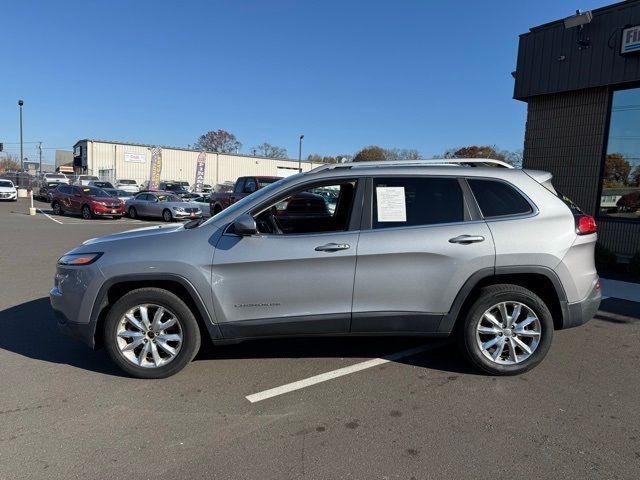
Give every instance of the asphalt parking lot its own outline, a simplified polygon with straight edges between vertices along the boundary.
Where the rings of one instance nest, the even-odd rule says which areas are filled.
[[[47,299],[58,257],[86,239],[158,222],[101,219],[89,221],[68,217],[28,216],[28,203],[0,203],[0,479],[77,478],[235,478],[351,478],[356,479],[493,478],[640,479],[640,303],[609,298],[595,319],[583,327],[556,333],[550,354],[538,368],[519,377],[497,378],[480,375],[460,359],[454,347],[447,343],[417,339],[296,339],[250,342],[233,346],[205,347],[191,365],[174,377],[159,382],[128,379],[112,366],[103,351],[94,352],[59,334]],[[315,383],[309,378],[349,367],[341,377]],[[263,392],[299,381],[301,388],[272,396]],[[369,361],[408,350],[417,353],[384,361]]]

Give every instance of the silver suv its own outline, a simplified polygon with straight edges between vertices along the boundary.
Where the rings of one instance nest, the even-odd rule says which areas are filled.
[[[137,378],[163,378],[178,372],[196,356],[203,335],[210,335],[214,345],[268,337],[323,335],[409,335],[431,337],[457,336],[462,352],[478,367],[489,374],[510,375],[526,371],[540,363],[549,350],[554,330],[582,325],[596,313],[602,296],[594,263],[595,221],[553,188],[550,173],[509,168],[499,161],[437,160],[432,161],[352,163],[328,165],[278,181],[236,203],[207,221],[197,220],[181,225],[145,228],[90,240],[60,258],[50,299],[61,327],[94,348],[104,346],[116,365]]]

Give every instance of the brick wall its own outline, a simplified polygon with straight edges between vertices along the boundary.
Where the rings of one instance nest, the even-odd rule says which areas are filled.
[[[525,168],[549,171],[554,175],[554,186],[571,198],[589,214],[595,215],[597,210],[601,165],[605,150],[610,96],[608,88],[595,88],[591,89],[528,98],[528,114],[526,127],[523,164]],[[600,218],[598,222],[600,230],[600,242],[621,256],[629,256],[640,249],[640,224]]]

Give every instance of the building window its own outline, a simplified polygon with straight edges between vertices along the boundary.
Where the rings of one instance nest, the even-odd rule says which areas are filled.
[[[602,188],[599,215],[633,221],[640,221],[640,88],[614,91],[612,101],[609,134],[602,183]]]

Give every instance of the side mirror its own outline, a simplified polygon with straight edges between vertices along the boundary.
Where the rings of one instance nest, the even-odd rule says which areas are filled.
[[[238,235],[247,236],[253,235],[257,233],[257,227],[255,219],[251,215],[247,214],[243,214],[234,221],[233,228],[234,233]]]

